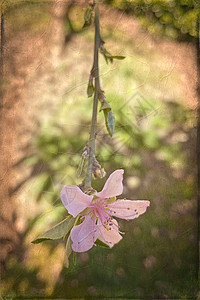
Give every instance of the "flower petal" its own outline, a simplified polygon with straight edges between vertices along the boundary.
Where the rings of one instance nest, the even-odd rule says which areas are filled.
[[[71,215],[74,217],[75,217],[82,211],[87,207],[89,206],[93,198],[93,196],[90,196],[83,193],[80,189],[80,188],[74,185],[68,185],[63,188],[61,192],[61,200],[63,204]]]
[[[91,249],[99,234],[99,227],[96,225],[94,223],[90,216],[86,216],[84,222],[79,225],[76,226],[72,228],[71,233],[71,239],[73,243],[72,246],[73,251],[78,252],[84,252],[89,250],[90,249]]]
[[[118,229],[118,222],[114,219],[112,219],[112,221],[113,225],[110,225],[110,230],[106,229],[101,223],[100,228],[100,234],[99,239],[101,240],[110,246],[111,249],[115,244],[117,244],[122,238],[123,237],[119,234]]]
[[[120,200],[120,199],[106,205],[111,210],[109,213],[110,215],[124,219],[129,220],[129,219],[133,219],[138,217],[145,212],[150,203],[149,201],[141,200],[134,200],[136,201],[130,200]]]
[[[120,169],[115,171],[109,176],[109,177],[106,182],[102,191],[96,194],[96,196],[102,199],[114,197],[119,195],[122,194],[123,190],[123,183],[122,185],[124,169]]]

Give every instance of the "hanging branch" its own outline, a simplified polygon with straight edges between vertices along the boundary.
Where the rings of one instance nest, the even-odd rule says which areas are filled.
[[[103,90],[101,90],[99,76],[99,52],[103,55],[107,64],[108,62],[112,63],[114,58],[115,59],[121,60],[125,58],[124,56],[114,56],[109,53],[104,47],[105,43],[101,37],[100,31],[99,16],[99,11],[98,2],[91,4],[86,11],[85,16],[85,23],[83,27],[89,26],[92,22],[92,12],[95,5],[95,16],[94,20],[95,24],[95,32],[94,55],[94,60],[92,69],[90,73],[89,82],[87,90],[88,97],[91,97],[94,92],[93,108],[92,121],[91,128],[90,137],[88,145],[88,165],[86,177],[84,181],[84,190],[90,189],[91,187],[92,174],[94,175],[94,179],[98,177],[102,178],[107,174],[95,158],[95,139],[96,131],[97,115],[98,99],[101,104],[100,112],[103,111],[105,119],[105,124],[108,132],[111,138],[114,132],[115,120],[114,115],[112,109],[105,96]],[[93,87],[93,78],[96,84]]]
[[[116,200],[116,196],[121,194],[123,190],[123,176],[124,170],[120,169],[116,170],[111,174],[106,182],[104,187],[100,194],[93,190],[91,186],[92,176],[102,178],[105,176],[105,172],[95,157],[95,143],[97,119],[98,100],[101,104],[100,111],[104,111],[105,120],[108,133],[112,136],[114,129],[114,116],[111,107],[107,101],[100,87],[99,72],[99,50],[106,60],[106,62],[113,62],[113,59],[122,59],[125,57],[117,56],[112,56],[104,47],[104,43],[100,35],[99,12],[98,2],[94,3],[86,10],[84,27],[90,26],[92,22],[92,15],[95,3],[95,32],[94,53],[94,60],[90,75],[87,93],[90,98],[94,93],[92,118],[90,136],[89,141],[84,148],[82,154],[81,172],[87,159],[87,171],[85,179],[81,186],[73,185],[64,186],[61,192],[61,200],[68,212],[69,216],[49,230],[42,234],[35,240],[31,242],[35,244],[49,240],[66,239],[66,246],[65,265],[69,268],[69,257],[73,252],[73,260],[76,265],[76,253],[90,250],[94,245],[104,247],[110,249],[123,238],[117,222],[113,217],[114,213],[116,217],[128,219],[134,218],[144,213],[149,205],[149,201]],[[119,209],[121,201],[122,208]]]
[[[94,97],[93,102],[93,106],[92,121],[90,134],[89,145],[89,153],[88,164],[87,173],[84,184],[84,188],[86,189],[91,187],[91,183],[93,170],[93,166],[95,151],[95,138],[96,132],[97,114],[98,102],[99,94],[101,91],[100,87],[99,74],[99,49],[101,42],[100,30],[99,17],[99,10],[98,3],[96,3],[95,10],[95,33],[94,54],[94,61],[90,76],[93,80],[93,76],[95,78]]]

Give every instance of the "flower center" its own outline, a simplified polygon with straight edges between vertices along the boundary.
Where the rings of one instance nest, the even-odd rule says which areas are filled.
[[[111,219],[111,218],[108,213],[108,210],[106,208],[106,200],[101,199],[95,196],[94,197],[91,204],[90,203],[91,211],[91,215],[93,215],[96,222],[96,218],[99,218],[102,224],[106,226],[107,223],[108,225],[108,220]]]

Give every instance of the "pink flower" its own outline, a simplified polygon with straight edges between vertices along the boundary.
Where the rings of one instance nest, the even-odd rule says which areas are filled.
[[[80,218],[85,220],[79,225],[73,227],[71,231],[72,249],[76,252],[82,252],[90,250],[97,239],[102,241],[111,247],[112,247],[122,239],[119,229],[118,222],[113,217],[113,216],[127,220],[136,218],[145,212],[150,203],[149,201],[135,200],[137,201],[120,199],[116,200],[116,196],[122,194],[123,190],[123,185],[122,183],[124,170],[120,169],[112,173],[107,180],[102,191],[97,193],[94,195],[87,195],[82,192],[79,187],[72,185],[65,186],[61,192],[61,199],[64,205],[70,214],[75,217],[80,213],[87,208],[86,213]]]

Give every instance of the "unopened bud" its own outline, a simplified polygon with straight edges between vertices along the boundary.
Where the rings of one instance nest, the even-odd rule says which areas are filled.
[[[101,168],[97,167],[93,174],[95,179],[99,177],[100,178],[101,178],[105,177],[106,173],[104,169],[105,168]]]
[[[95,179],[97,178],[101,178],[105,177],[106,173],[104,169],[104,167],[103,169],[99,163],[96,158],[94,158],[93,169],[93,175]]]

